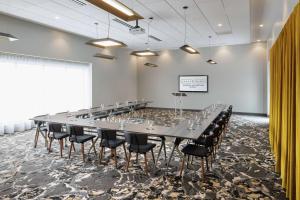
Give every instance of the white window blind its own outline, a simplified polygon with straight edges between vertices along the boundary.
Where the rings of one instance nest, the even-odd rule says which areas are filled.
[[[4,132],[11,133],[16,131],[20,131],[31,128],[31,123],[28,119],[35,116],[45,114],[52,114],[65,111],[73,111],[84,108],[89,108],[91,105],[91,68],[90,64],[71,62],[40,58],[28,56],[0,53],[0,134]]]

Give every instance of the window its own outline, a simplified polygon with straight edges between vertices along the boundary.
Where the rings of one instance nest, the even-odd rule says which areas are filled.
[[[36,115],[49,114],[66,111],[73,111],[84,108],[89,108],[91,105],[91,68],[90,64],[55,60],[50,59],[19,55],[0,53],[0,132],[5,128],[7,132],[19,131],[25,128],[31,128],[28,120]]]

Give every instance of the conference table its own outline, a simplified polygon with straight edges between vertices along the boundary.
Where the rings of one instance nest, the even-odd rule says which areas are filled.
[[[106,120],[106,117],[112,116],[116,113],[127,112],[133,112],[138,109],[146,108],[150,101],[136,101],[115,105],[111,105],[104,107],[103,106],[95,108],[81,110],[74,112],[66,112],[53,115],[45,115],[32,118],[37,125],[35,143],[35,148],[38,138],[38,134],[41,133],[45,140],[45,145],[47,148],[47,137],[46,132],[42,133],[41,126],[44,123],[56,123],[63,124],[67,126],[81,126],[85,128],[98,130],[105,129],[115,130],[119,132],[128,133],[145,134],[156,137],[166,137],[175,138],[174,146],[168,161],[169,164],[174,151],[179,145],[181,141],[185,139],[194,140],[198,139],[202,134],[220,113],[228,109],[229,105],[219,104],[212,104],[202,111],[198,111],[205,114],[202,118],[198,118],[198,123],[192,123],[190,119],[182,119],[176,124],[169,126],[149,125],[146,119],[138,123],[127,120],[114,121],[112,120]]]

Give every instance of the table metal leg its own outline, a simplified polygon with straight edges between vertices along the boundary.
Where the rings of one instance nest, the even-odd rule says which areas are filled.
[[[39,122],[36,128],[36,130],[34,142],[34,148],[38,147],[37,146],[38,139],[40,131],[40,125]]]
[[[48,150],[48,141],[47,130],[44,134],[41,130],[41,135],[44,137],[45,141],[45,146]]]
[[[97,136],[95,141],[93,141],[92,145],[89,149],[88,154],[89,155],[91,150],[93,149],[95,153],[95,150],[96,152],[95,146],[97,142],[100,137],[98,136]]]
[[[160,156],[162,148],[163,148],[163,144],[164,142],[162,139],[161,144],[158,154],[155,165],[156,166]]]
[[[161,144],[158,154],[155,165],[156,166],[158,161],[161,154],[162,148],[164,148],[164,152],[165,160],[167,160],[166,149],[165,137],[161,137]]]
[[[174,142],[174,144],[173,148],[169,157],[169,159],[167,163],[167,170],[169,169],[169,165],[173,156],[175,150],[178,152],[181,157],[182,157],[182,154],[179,149],[179,145],[182,141],[184,139],[178,138],[176,138]]]

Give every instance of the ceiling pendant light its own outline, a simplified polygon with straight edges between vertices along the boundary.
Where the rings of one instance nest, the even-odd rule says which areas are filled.
[[[7,39],[11,42],[16,41],[19,39],[14,36],[10,34],[6,33],[0,32],[0,40],[2,38]]]
[[[213,36],[209,36],[209,49],[210,53],[209,51],[210,55],[210,60],[209,58],[206,62],[210,64],[217,64],[217,62],[212,59],[212,56],[211,47],[212,49],[211,44],[211,37]]]
[[[91,40],[86,43],[86,44],[102,48],[111,47],[126,47],[127,45],[120,41],[110,38],[110,17],[108,12],[108,34],[107,38],[97,39]],[[98,23],[95,23],[96,26],[97,38],[99,38],[98,33]]]
[[[118,0],[86,0],[90,3],[112,14],[126,21],[131,21],[135,20],[142,19],[144,18],[141,16],[133,10],[129,8]]]
[[[183,7],[184,11],[184,17],[185,25],[184,40],[184,45],[180,47],[180,49],[188,53],[193,54],[200,54],[197,50],[186,43],[186,34],[187,36],[186,31],[187,33],[186,28],[187,30],[186,26],[187,22],[186,24],[186,10],[189,8],[186,6]]]
[[[141,57],[154,56],[159,56],[158,52],[147,50],[143,50],[139,51],[134,51],[130,54],[133,55]]]
[[[104,54],[100,53],[98,53],[94,55],[94,57],[99,58],[112,60],[116,59],[116,57],[111,55]]]
[[[148,46],[147,50],[145,50],[135,51],[131,52],[131,55],[139,56],[140,57],[155,56],[159,56],[158,52],[154,51],[151,51],[150,48],[149,34],[150,30],[150,23],[152,22],[153,18],[154,17],[150,17],[149,19],[148,26],[148,32],[147,41],[146,45]]]

